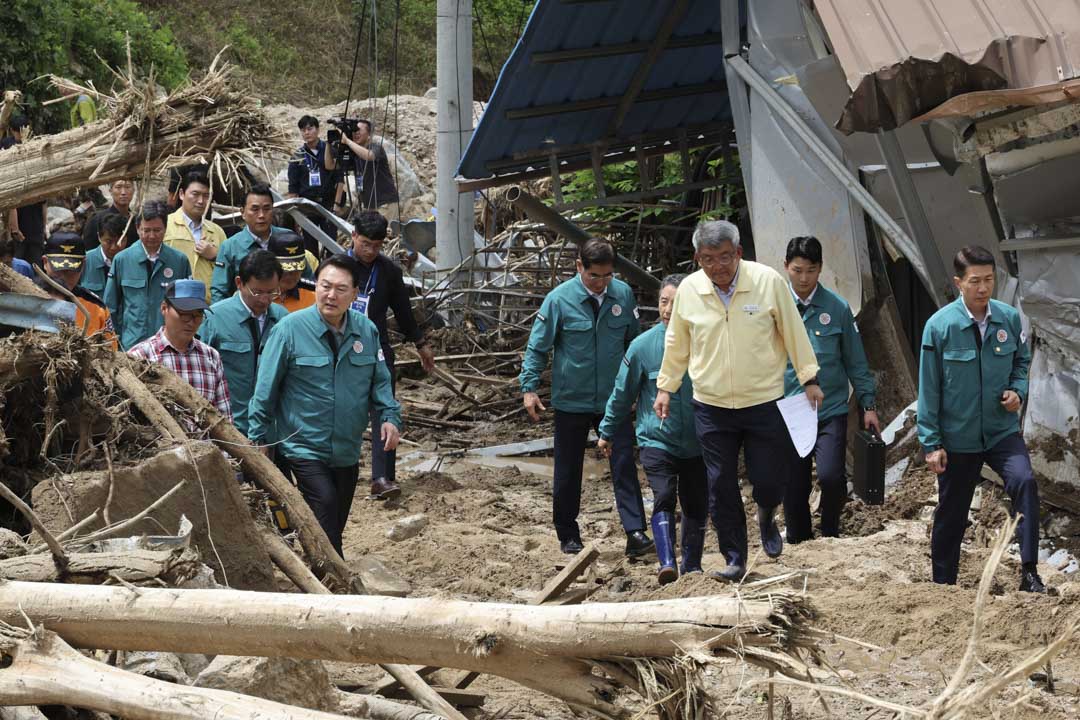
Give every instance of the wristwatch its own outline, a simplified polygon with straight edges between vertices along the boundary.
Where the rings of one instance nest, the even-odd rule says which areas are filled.
[[[863,406],[862,408],[863,412],[867,412],[876,411],[876,406],[872,404],[871,405]]]
[[[819,386],[819,382],[817,377],[814,377],[803,383],[804,388],[812,385]]]

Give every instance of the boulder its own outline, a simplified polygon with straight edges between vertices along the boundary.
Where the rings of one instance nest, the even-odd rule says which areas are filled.
[[[323,662],[285,658],[242,657],[219,655],[195,679],[193,686],[225,690],[258,697],[290,705],[328,712],[337,712],[337,690],[332,684]]]

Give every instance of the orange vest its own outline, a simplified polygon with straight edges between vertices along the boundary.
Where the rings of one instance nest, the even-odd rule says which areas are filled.
[[[100,333],[104,334],[105,339],[110,342],[114,350],[118,348],[117,339],[113,330],[110,314],[106,308],[85,299],[81,299],[89,314],[89,323],[86,327],[85,333],[87,337]],[[75,326],[81,330],[84,326],[85,316],[82,311],[76,305]]]
[[[310,306],[315,304],[315,292],[301,288],[296,288],[298,295],[294,297],[289,293],[275,301],[284,306],[290,313]]]

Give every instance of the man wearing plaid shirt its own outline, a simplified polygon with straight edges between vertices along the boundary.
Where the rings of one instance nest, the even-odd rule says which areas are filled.
[[[185,278],[169,284],[161,308],[164,324],[156,334],[131,348],[128,354],[164,365],[174,372],[207,399],[220,413],[231,421],[230,400],[222,362],[218,351],[195,338],[207,309],[205,282]]]

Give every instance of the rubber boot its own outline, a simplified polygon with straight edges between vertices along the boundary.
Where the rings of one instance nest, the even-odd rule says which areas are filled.
[[[660,566],[658,577],[659,584],[663,585],[675,581],[678,577],[678,571],[675,558],[675,520],[672,512],[659,512],[653,514],[651,521],[654,537],[654,541]]]
[[[705,525],[683,514],[682,523],[682,561],[681,574],[699,573],[703,572],[701,564],[705,534]]]

